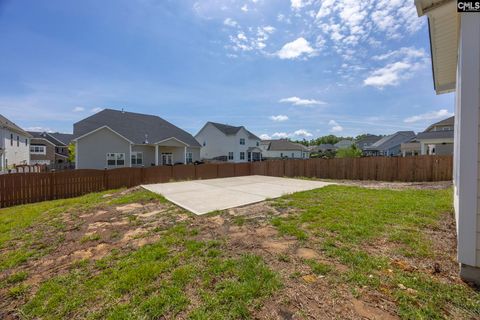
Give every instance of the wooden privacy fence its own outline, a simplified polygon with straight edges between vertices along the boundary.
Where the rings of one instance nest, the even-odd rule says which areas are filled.
[[[108,170],[91,170],[87,169],[58,172],[48,172],[17,173],[0,175],[0,207],[4,207],[41,201],[73,197],[93,192],[124,187],[131,187],[143,184],[157,183],[180,180],[206,179],[252,175],[258,175],[296,177],[302,176],[306,177],[330,179],[366,180],[389,181],[418,182],[427,181],[444,181],[452,179],[453,160],[452,156],[419,156],[417,157],[394,158],[382,157],[319,159],[291,160],[271,160],[262,162],[244,163],[231,163],[169,166],[161,166],[142,168],[123,168]]]

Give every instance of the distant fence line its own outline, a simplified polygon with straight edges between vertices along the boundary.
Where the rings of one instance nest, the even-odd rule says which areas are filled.
[[[244,163],[215,163],[195,165],[162,166],[139,168],[121,168],[109,170],[94,170],[86,169],[57,172],[51,172],[19,173],[0,175],[0,207],[5,207],[48,200],[74,197],[93,192],[124,187],[130,187],[146,184],[168,182],[174,180],[183,180],[206,179],[253,175],[320,178],[327,179],[367,180],[413,182],[452,180],[453,162],[452,156],[419,156],[417,157],[377,157],[293,160],[272,160],[260,162]]]

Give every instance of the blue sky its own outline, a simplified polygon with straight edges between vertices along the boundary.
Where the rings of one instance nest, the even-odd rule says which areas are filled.
[[[196,133],[207,120],[245,126],[258,135],[273,137],[310,138],[328,134],[355,135],[363,133],[388,134],[400,130],[421,131],[433,122],[452,115],[454,102],[453,94],[436,96],[433,89],[426,18],[417,18],[412,0],[178,0],[144,0],[20,1],[0,0],[0,113],[25,128],[71,132],[73,123],[103,108],[112,108],[158,115],[192,133]]]

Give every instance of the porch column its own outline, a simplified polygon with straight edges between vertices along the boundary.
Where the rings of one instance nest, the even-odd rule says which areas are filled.
[[[477,220],[479,219],[478,205],[479,177],[478,173],[479,169],[478,156],[479,140],[480,76],[480,21],[477,15],[469,13],[461,13],[458,56],[455,121],[454,181],[454,202],[457,225],[458,249],[458,259],[460,263],[460,276],[465,280],[480,284],[480,249],[477,244],[479,240]]]
[[[425,142],[424,144],[422,141],[421,146],[421,155],[426,155],[427,153]]]
[[[159,150],[158,145],[155,145],[155,166],[158,166],[159,158],[158,152]]]
[[[184,164],[187,164],[187,148],[185,145],[184,150]]]

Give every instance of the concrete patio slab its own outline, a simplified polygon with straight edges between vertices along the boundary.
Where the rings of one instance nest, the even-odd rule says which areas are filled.
[[[237,177],[165,183],[145,185],[141,186],[153,192],[163,195],[166,199],[187,210],[199,215],[218,210],[222,210],[263,201],[269,198],[276,198],[286,194],[310,190],[323,187],[333,183],[289,178],[264,176],[243,176]]]

